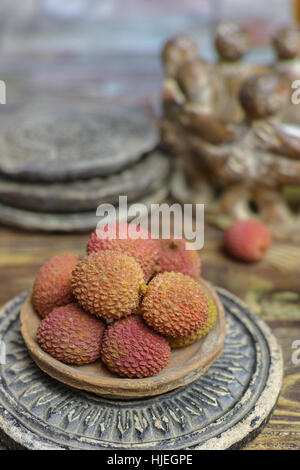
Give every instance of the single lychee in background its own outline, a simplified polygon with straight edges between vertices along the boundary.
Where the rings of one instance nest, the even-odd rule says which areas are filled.
[[[224,242],[226,250],[234,257],[240,260],[251,262],[257,261],[263,258],[270,246],[272,241],[272,237],[266,226],[261,222],[254,220],[241,220],[233,223],[224,233]]]

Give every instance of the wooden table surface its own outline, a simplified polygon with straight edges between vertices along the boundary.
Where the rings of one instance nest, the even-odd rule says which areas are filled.
[[[51,235],[42,233],[28,233],[2,227],[0,231],[0,303],[3,304],[14,296],[25,290],[30,289],[37,269],[47,259],[56,254],[68,251],[80,254],[84,252],[87,235],[83,234],[62,235],[58,234]],[[293,365],[291,358],[293,350],[291,346],[294,340],[300,340],[300,321],[293,316],[284,319],[271,318],[268,322],[282,347],[285,366],[283,388],[276,409],[270,421],[258,437],[247,445],[246,449],[300,449],[300,365]],[[207,227],[205,244],[201,254],[204,277],[223,286],[228,288],[228,278],[226,274],[229,268],[233,271],[242,272],[248,269],[252,271],[262,269],[258,267],[249,267],[231,260],[222,252],[221,245],[222,234],[217,230]]]

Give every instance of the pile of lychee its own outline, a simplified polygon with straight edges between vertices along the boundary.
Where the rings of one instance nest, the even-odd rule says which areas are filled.
[[[54,257],[43,265],[36,276],[32,296],[33,306],[42,319],[37,331],[37,341],[41,348],[56,359],[67,364],[83,365],[101,359],[108,369],[122,377],[137,378],[149,377],[161,371],[169,362],[172,348],[184,347],[206,336],[216,321],[217,311],[214,303],[203,290],[199,282],[200,272],[200,258],[196,251],[187,249],[186,242],[182,239],[155,240],[151,234],[140,227],[133,232],[141,238],[131,234],[132,224],[120,223],[107,225],[100,230],[94,231],[88,239],[86,257],[80,258],[72,254],[62,254]]]

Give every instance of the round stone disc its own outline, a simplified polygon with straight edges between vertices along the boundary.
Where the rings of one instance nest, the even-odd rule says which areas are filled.
[[[10,113],[5,123],[1,123],[0,142],[0,172],[7,176],[21,180],[54,182],[82,178],[88,178],[117,172],[139,159],[141,154],[148,152],[156,145],[157,137],[153,124],[144,112],[140,110],[115,111],[97,109],[88,105],[55,104],[55,106],[45,103],[41,105],[35,104],[27,105],[16,113]]]
[[[0,223],[11,226],[27,230],[39,230],[49,232],[73,232],[93,230],[100,220],[100,217],[96,216],[96,210],[89,212],[67,213],[49,213],[29,211],[16,208],[0,203]],[[147,210],[151,204],[158,204],[164,201],[168,194],[168,185],[163,185],[158,190],[134,202],[143,204]]]
[[[30,358],[21,336],[19,317],[20,308],[28,293],[20,295],[4,306],[0,313],[0,336],[6,347],[6,363],[0,366],[0,420],[1,438],[10,447],[33,449],[149,449],[166,450],[189,449],[224,449],[240,447],[256,435],[268,419],[276,403],[281,385],[283,365],[280,349],[268,326],[259,318],[251,314],[239,300],[223,289],[216,289],[226,310],[226,324],[227,330],[224,352],[203,376],[187,386],[166,394],[142,400],[121,401],[102,398],[70,388],[50,378],[40,370]]]
[[[140,198],[159,189],[170,174],[170,158],[158,150],[146,155],[138,162],[116,174],[82,180],[57,183],[39,183],[14,181],[0,176],[0,201],[11,206],[23,209],[41,212],[72,212],[91,211],[96,209],[100,203],[117,203],[119,195],[127,195],[129,202]]]

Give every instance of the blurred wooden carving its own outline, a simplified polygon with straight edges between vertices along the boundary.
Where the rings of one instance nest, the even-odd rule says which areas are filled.
[[[164,83],[164,104],[167,103],[169,114],[172,108],[175,117],[178,107],[184,106],[188,112],[194,114],[194,110],[201,111],[207,114],[211,113],[223,123],[228,124],[238,124],[244,120],[245,115],[238,98],[240,88],[245,79],[256,73],[267,73],[269,68],[259,65],[245,62],[243,59],[249,48],[249,40],[247,32],[239,25],[232,23],[221,23],[216,30],[215,45],[218,57],[217,64],[210,63],[198,56],[197,47],[193,40],[185,35],[179,35],[167,41],[162,51],[162,60],[166,77]],[[206,127],[210,127],[211,122]]]
[[[243,110],[239,103],[238,94],[241,86],[245,79],[255,73],[263,73],[267,71],[267,67],[260,65],[248,63],[243,60],[249,49],[250,43],[248,33],[240,25],[233,23],[221,23],[216,30],[215,45],[219,60],[216,65],[216,73],[219,78],[221,91],[223,98],[221,113],[226,122],[239,123],[245,118]]]
[[[290,94],[290,99],[284,114],[284,120],[291,123],[300,124],[300,104],[293,103],[292,96],[295,90],[293,83],[296,80],[300,80],[300,30],[294,26],[290,26],[279,29],[274,36],[273,41],[273,46],[277,59],[274,65],[274,72],[279,75],[284,82]]]
[[[250,217],[258,217],[268,224],[276,237],[299,237],[300,220],[291,210],[283,193],[293,185],[300,188],[300,138],[292,133],[282,124],[281,115],[288,98],[288,89],[279,77],[270,73],[251,76],[245,80],[237,96],[241,108],[245,114],[245,120],[238,124],[230,123],[223,118],[218,99],[219,91],[212,65],[194,59],[179,68],[176,78],[166,78],[164,85],[163,102],[164,114],[160,122],[162,141],[172,153],[180,157],[179,162],[180,167],[173,181],[173,194],[183,202],[201,202],[207,204],[206,211],[207,219],[221,226],[225,226],[235,219]]]

